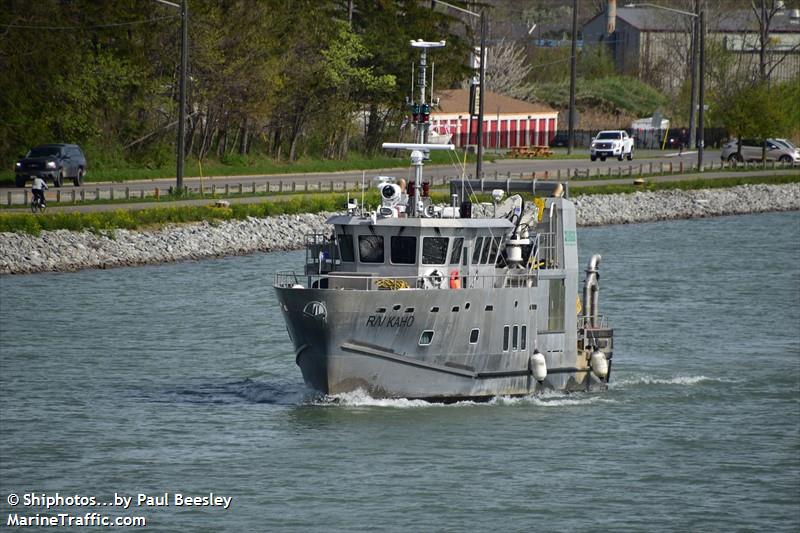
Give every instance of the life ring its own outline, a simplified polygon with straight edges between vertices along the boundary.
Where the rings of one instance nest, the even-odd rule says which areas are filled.
[[[450,289],[461,289],[461,284],[458,270],[453,270],[450,274],[449,283]]]
[[[424,278],[427,288],[432,288],[436,289],[441,288],[444,278],[440,271],[435,269],[427,273]]]

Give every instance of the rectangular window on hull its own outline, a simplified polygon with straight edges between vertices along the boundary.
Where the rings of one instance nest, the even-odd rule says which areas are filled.
[[[449,238],[445,237],[424,237],[423,240],[422,263],[427,264],[440,265],[445,264]]]
[[[351,236],[342,234],[339,234],[337,238],[339,246],[341,260],[344,262],[355,262],[354,252],[353,241]]]
[[[395,264],[416,264],[416,247],[417,239],[413,236],[392,236],[391,239],[391,253],[390,251],[391,262]]]
[[[512,344],[512,348],[515,352],[518,348],[519,328],[517,325],[516,325],[513,326]]]
[[[420,336],[418,344],[421,346],[426,346],[431,344],[434,335],[434,331],[430,330],[424,330]]]
[[[560,332],[564,331],[565,295],[565,285],[563,279],[552,279],[549,283],[548,316],[548,331]]]
[[[509,347],[510,326],[504,326],[503,335],[503,351],[508,351]]]
[[[527,326],[522,324],[521,329],[520,346],[520,350],[526,350],[527,346]]]
[[[366,263],[384,263],[384,241],[382,236],[370,235],[359,235],[359,257],[361,262]]]
[[[471,330],[469,342],[471,344],[475,344],[478,342],[480,330],[477,328]]]

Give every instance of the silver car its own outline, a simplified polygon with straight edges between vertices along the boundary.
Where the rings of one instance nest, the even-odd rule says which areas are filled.
[[[742,139],[742,143],[741,154],[739,154],[737,140],[733,139],[725,144],[722,149],[721,158],[724,161],[761,161],[763,144],[761,141],[749,139]],[[778,161],[786,163],[800,163],[800,151],[789,142],[783,139],[773,139],[771,138],[766,140],[766,161]]]

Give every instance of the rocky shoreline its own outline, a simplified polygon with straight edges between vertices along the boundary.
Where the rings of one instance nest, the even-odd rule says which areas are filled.
[[[175,225],[152,231],[117,230],[99,234],[90,232],[46,231],[37,237],[25,234],[0,233],[0,274],[18,274],[57,271],[73,271],[90,268],[109,268],[247,254],[260,251],[277,251],[303,248],[304,234],[314,232],[327,233],[328,229],[324,223],[329,214],[303,214],[237,221]],[[776,211],[800,210],[800,184],[783,185],[746,185],[723,189],[682,190],[612,195],[575,196],[578,226],[588,226],[630,223]]]

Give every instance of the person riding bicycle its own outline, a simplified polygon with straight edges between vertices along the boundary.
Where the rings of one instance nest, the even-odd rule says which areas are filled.
[[[32,193],[34,201],[38,200],[39,204],[43,207],[45,206],[45,200],[44,191],[48,188],[45,181],[41,178],[37,176],[38,177],[34,177],[32,185]]]

